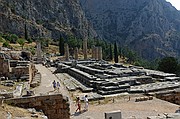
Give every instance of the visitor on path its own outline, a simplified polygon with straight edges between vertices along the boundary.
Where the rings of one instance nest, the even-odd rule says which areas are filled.
[[[56,89],[56,81],[54,80],[52,84],[53,84],[54,92]]]
[[[87,97],[89,96],[85,95],[84,100],[85,105],[84,110],[87,111],[88,111],[88,98]]]
[[[57,85],[58,93],[60,88],[60,83],[58,82],[57,81]]]
[[[76,113],[79,109],[79,112],[81,112],[81,108],[80,99],[78,96],[76,100],[76,107],[77,105]]]
[[[176,113],[180,113],[180,106],[179,109],[174,112]]]

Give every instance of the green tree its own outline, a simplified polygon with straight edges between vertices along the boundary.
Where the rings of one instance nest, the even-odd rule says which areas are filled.
[[[73,36],[69,36],[66,42],[69,46],[69,52],[71,56],[75,53],[74,52],[75,47],[76,47],[80,48],[82,43],[82,40],[78,39],[77,38]],[[80,43],[81,43],[81,44],[80,45]]]
[[[118,51],[116,41],[114,44],[114,59],[115,63],[118,63]]]
[[[24,37],[27,41],[28,39],[28,33],[26,24],[25,23],[24,30]]]
[[[63,56],[65,52],[64,49],[64,40],[60,35],[59,46],[59,52],[61,56]]]
[[[21,46],[23,50],[23,48],[25,43],[25,39],[22,38],[18,39],[17,43],[18,42]]]
[[[28,43],[32,43],[34,41],[30,38],[27,39]]]
[[[172,57],[166,57],[162,59],[161,59],[159,63],[158,64],[158,70],[162,71],[166,73],[176,73],[178,66],[178,62],[176,58]]]
[[[180,64],[178,64],[176,72],[177,76],[180,76]]]
[[[18,36],[14,34],[12,34],[10,39],[10,43],[16,43],[18,39]]]
[[[7,41],[5,42],[4,42],[2,46],[5,47],[9,48],[10,46],[8,41]]]
[[[77,42],[79,42],[77,38],[73,36],[69,36],[67,40],[67,44],[68,44],[70,49],[75,49],[73,48],[78,47],[79,43]]]

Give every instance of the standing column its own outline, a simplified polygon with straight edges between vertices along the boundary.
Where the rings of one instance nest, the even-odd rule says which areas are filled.
[[[98,47],[95,47],[95,59],[98,60]]]
[[[37,61],[38,63],[42,63],[42,56],[41,43],[37,41],[36,44],[36,49],[37,57]]]
[[[84,60],[87,60],[87,41],[86,37],[83,41],[83,48]]]
[[[75,51],[75,60],[78,60],[78,48],[76,46]]]
[[[69,47],[67,43],[65,45],[65,60],[68,61],[69,61]]]
[[[102,60],[102,47],[98,47],[98,60]]]
[[[95,59],[95,46],[93,44],[92,49],[92,59]]]

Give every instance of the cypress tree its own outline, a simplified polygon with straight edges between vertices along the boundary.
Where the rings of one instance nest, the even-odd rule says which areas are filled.
[[[118,54],[117,45],[115,41],[114,46],[114,59],[115,63],[118,63]]]
[[[28,36],[27,27],[25,23],[24,31],[25,29],[25,34],[24,35],[26,36],[24,36],[26,40],[28,40]]]
[[[109,56],[110,60],[113,60],[113,56],[112,49],[112,45],[110,43],[110,58]]]
[[[60,35],[59,46],[59,51],[62,57],[64,54],[64,40]]]

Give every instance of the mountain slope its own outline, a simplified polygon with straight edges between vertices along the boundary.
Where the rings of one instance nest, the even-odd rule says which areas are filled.
[[[85,17],[78,0],[0,0],[0,32],[7,33],[5,32],[14,33],[23,36],[24,34],[25,28],[25,24],[26,24],[28,32],[31,37],[47,37],[57,39],[59,39],[60,35],[66,36],[67,35],[75,35],[82,38],[86,36],[89,28],[91,32],[90,32],[92,36],[96,34],[95,33],[89,25]]]
[[[138,52],[138,54],[144,58],[151,60],[152,59],[161,57],[166,56],[172,56],[176,57],[180,56],[180,34],[179,36],[180,30],[180,12],[175,9],[172,5],[164,0],[112,0],[114,1],[108,0],[80,0],[82,6],[87,18],[91,23],[98,34],[101,38],[106,39],[110,41],[118,41],[120,46],[127,46],[133,49]]]

